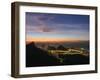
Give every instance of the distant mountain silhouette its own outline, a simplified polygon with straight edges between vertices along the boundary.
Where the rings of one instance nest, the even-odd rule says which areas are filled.
[[[52,54],[50,54],[46,51],[37,47],[34,42],[27,44],[26,47],[26,67],[32,67],[39,66],[37,67],[42,66],[50,66],[65,65],[72,65],[85,64],[89,64],[89,56],[85,56],[77,54],[73,55],[61,54],[59,54],[59,58],[57,58]],[[60,47],[59,45],[57,49],[61,50],[65,50],[66,48],[64,46],[60,45]],[[48,47],[51,49],[56,49],[54,47],[50,48],[52,47]],[[63,60],[62,61],[62,62],[59,61]]]
[[[48,46],[48,50],[55,50],[57,49],[53,46]]]
[[[57,58],[56,58],[53,56],[49,54],[47,54],[49,53],[41,49],[36,47],[34,42],[31,43],[26,45],[26,67],[30,67],[39,66],[46,66],[57,65],[59,63]]]
[[[66,50],[66,49],[63,45],[59,45],[57,48],[57,50]]]

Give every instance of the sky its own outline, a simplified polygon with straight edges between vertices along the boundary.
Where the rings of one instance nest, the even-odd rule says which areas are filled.
[[[30,41],[39,42],[54,42],[65,41],[63,42],[68,41],[84,41],[89,40],[89,15],[77,15],[73,14],[75,15],[69,14],[60,14],[44,13],[40,13],[26,12],[26,23],[25,21],[26,25],[25,23],[26,27],[26,41],[32,42]]]

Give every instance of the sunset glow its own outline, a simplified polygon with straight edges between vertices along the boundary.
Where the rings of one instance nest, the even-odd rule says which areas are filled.
[[[59,38],[55,38],[51,39],[53,38],[40,37],[35,38],[29,37],[25,38],[28,39],[25,41],[30,42],[77,42],[81,40],[75,39],[71,39]]]
[[[87,15],[76,15],[60,14],[55,14],[39,13],[28,13],[27,11],[26,16],[26,42],[73,42],[84,41],[89,40],[89,16]]]

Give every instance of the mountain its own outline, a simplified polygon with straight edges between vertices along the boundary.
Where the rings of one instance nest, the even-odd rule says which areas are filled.
[[[48,46],[48,50],[56,50],[56,47],[52,46]]]
[[[71,55],[65,54],[61,54],[57,55],[60,57],[57,58],[51,54],[50,54],[45,50],[37,47],[34,42],[27,44],[26,47],[26,67],[34,67],[39,66],[37,67],[42,66],[50,66],[65,65],[72,65],[85,64],[89,64],[89,56],[85,56],[78,54]],[[59,50],[65,50],[66,48],[64,46],[60,45],[56,48]],[[52,49],[55,49],[53,46]],[[50,46],[49,48],[51,48]]]
[[[48,52],[41,49],[37,47],[36,46],[34,42],[27,44],[26,47],[26,67],[30,67],[39,66],[47,66],[58,65],[59,64],[59,60],[53,56],[49,54],[48,53]]]
[[[57,48],[57,50],[66,50],[66,49],[63,45],[59,45]]]

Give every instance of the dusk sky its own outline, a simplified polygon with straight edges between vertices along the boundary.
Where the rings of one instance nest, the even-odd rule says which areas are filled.
[[[42,13],[38,13],[26,12],[26,41],[27,41],[31,42],[29,41],[44,42],[52,42],[59,41],[57,42],[62,41],[84,41],[89,40],[89,16],[87,15],[79,15],[63,14],[52,14]]]

